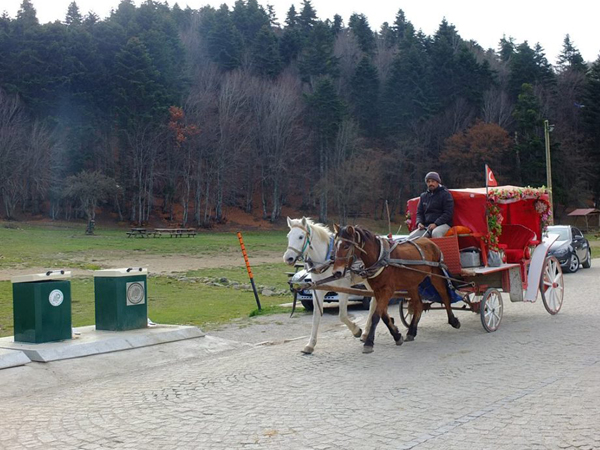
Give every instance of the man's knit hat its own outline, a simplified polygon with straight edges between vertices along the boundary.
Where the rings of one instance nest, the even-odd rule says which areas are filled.
[[[436,172],[429,172],[425,177],[425,181],[427,181],[427,179],[431,179],[436,181],[441,184],[441,179],[438,173]]]

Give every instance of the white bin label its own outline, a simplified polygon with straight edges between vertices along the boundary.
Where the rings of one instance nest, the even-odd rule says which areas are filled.
[[[126,283],[126,302],[127,306],[139,305],[145,303],[145,283],[142,281],[138,282],[132,282]]]
[[[49,294],[49,301],[51,305],[56,307],[61,305],[64,299],[64,295],[62,291],[55,289]]]

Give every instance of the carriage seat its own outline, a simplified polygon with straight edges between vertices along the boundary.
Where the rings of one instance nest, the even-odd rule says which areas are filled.
[[[524,226],[519,224],[506,224],[502,226],[502,232],[499,238],[499,246],[505,253],[507,263],[520,263],[522,260],[531,258],[529,246],[539,243],[536,239],[536,233]]]

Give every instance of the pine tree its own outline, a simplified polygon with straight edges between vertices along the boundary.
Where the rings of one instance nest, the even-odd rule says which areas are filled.
[[[547,85],[555,81],[555,75],[551,65],[547,59],[544,50],[539,43],[536,43],[534,50],[534,60],[538,69],[538,73],[537,78],[539,83],[543,85]]]
[[[430,65],[425,45],[421,37],[416,34],[413,27],[410,23],[406,29],[403,39],[400,44],[399,54],[393,60],[389,78],[386,82],[382,98],[382,121],[386,134],[400,134],[408,129],[409,125],[426,117],[431,113],[433,106],[433,95],[431,91],[430,76]]]
[[[126,130],[133,128],[136,124],[157,122],[165,118],[169,107],[168,97],[165,89],[159,82],[160,76],[154,65],[146,48],[140,40],[134,37],[130,39],[125,47],[115,57],[116,62],[114,74],[115,78],[115,95],[118,121],[121,129]]]
[[[242,36],[247,46],[251,44],[263,26],[270,27],[270,21],[269,16],[265,10],[258,4],[257,0],[237,0],[233,10],[231,13],[231,21],[235,27]]]
[[[526,83],[531,85],[538,84],[547,84],[553,80],[553,76],[549,70],[548,65],[544,62],[545,58],[541,58],[539,53],[532,49],[526,41],[517,46],[509,62],[510,71],[509,82],[509,90],[515,99],[521,91],[522,85]]]
[[[545,177],[545,156],[544,143],[542,140],[540,131],[542,123],[541,108],[538,100],[534,93],[532,84],[524,83],[517,101],[513,115],[517,123],[517,129],[519,138],[518,143],[515,147],[520,163],[521,170],[520,177],[520,181],[526,185],[534,186],[543,184]]]
[[[299,65],[303,80],[313,85],[315,78],[324,75],[337,76],[338,70],[338,60],[333,54],[334,40],[334,36],[330,28],[323,22],[316,22],[308,37]]]
[[[293,60],[295,60],[301,52],[303,48],[305,40],[302,34],[298,28],[290,27],[285,29],[280,41],[280,53],[283,63],[287,65]]]
[[[312,5],[310,0],[303,0],[302,5],[302,9],[298,17],[298,23],[304,35],[308,35],[317,21],[317,15],[315,10]]]
[[[241,64],[241,60],[243,49],[243,39],[241,34],[233,24],[228,11],[227,5],[223,5],[215,14],[214,19],[214,23],[208,34],[208,51],[212,59],[220,65],[224,70],[231,70],[236,68]]]
[[[307,97],[309,112],[309,123],[315,134],[315,141],[319,173],[320,178],[325,186],[321,190],[319,198],[319,220],[324,223],[327,222],[328,207],[327,186],[327,179],[329,170],[330,156],[333,150],[335,139],[345,114],[345,106],[337,94],[335,87],[332,81],[329,77],[323,77],[315,86],[314,93]]]
[[[354,107],[353,112],[359,124],[369,137],[377,136],[379,123],[379,88],[380,84],[377,69],[367,56],[363,56],[355,71],[351,81],[351,99]]]
[[[369,26],[367,18],[362,14],[352,14],[349,21],[349,27],[358,42],[359,46],[364,53],[371,55],[375,49],[375,37]]]
[[[398,42],[397,36],[393,28],[389,26],[388,22],[384,22],[381,27],[379,34],[386,48],[392,48],[396,46]]]
[[[294,5],[291,5],[291,6],[288,11],[286,16],[285,23],[288,29],[293,28],[295,28],[298,24],[298,16]]]
[[[405,35],[406,31],[408,25],[412,25],[408,20],[407,22],[404,11],[400,9],[397,14],[392,28],[395,34],[395,41],[398,43],[402,41]]]
[[[252,51],[255,68],[260,75],[271,78],[276,78],[280,73],[283,67],[279,51],[279,44],[276,36],[272,30],[267,26],[265,24],[258,34],[255,40]]]
[[[334,34],[335,35],[339,34],[342,31],[343,27],[343,21],[342,17],[338,14],[335,14],[333,20],[331,27]]]
[[[455,73],[455,52],[462,40],[459,35],[454,26],[449,24],[444,18],[434,36],[428,52],[431,59],[431,82],[433,93],[438,104],[438,109],[442,110],[453,101],[457,94],[455,87],[456,80]]]
[[[30,0],[23,0],[21,4],[20,8],[17,13],[16,25],[23,30],[39,25],[35,8]]]
[[[584,60],[579,51],[571,42],[569,34],[567,34],[563,42],[563,48],[558,58],[557,64],[560,71],[571,70],[583,73],[587,72],[587,66],[584,61]]]
[[[505,35],[499,42],[499,52],[500,60],[504,62],[508,62],[511,58],[515,51],[514,38],[510,37],[507,39]]]
[[[65,22],[68,26],[77,26],[82,24],[83,19],[80,12],[76,2],[71,2],[68,7],[68,10],[66,15]]]

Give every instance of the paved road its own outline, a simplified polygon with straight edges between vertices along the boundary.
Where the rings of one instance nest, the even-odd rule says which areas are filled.
[[[0,449],[98,449],[102,448],[173,449],[589,449],[600,449],[600,349],[598,336],[600,320],[600,260],[594,260],[594,268],[565,276],[567,294],[562,311],[554,317],[547,314],[540,300],[534,304],[513,304],[505,297],[505,315],[499,331],[489,334],[483,332],[478,315],[459,312],[462,328],[458,331],[445,324],[445,313],[429,312],[423,319],[417,340],[397,348],[389,335],[380,327],[374,354],[362,355],[360,343],[338,324],[333,313],[324,315],[324,329],[313,356],[299,353],[306,339],[285,341],[309,333],[309,316],[260,318],[257,325],[240,324],[204,338],[162,346],[46,364],[33,364],[0,372]],[[355,309],[352,314],[364,321],[364,312]]]

